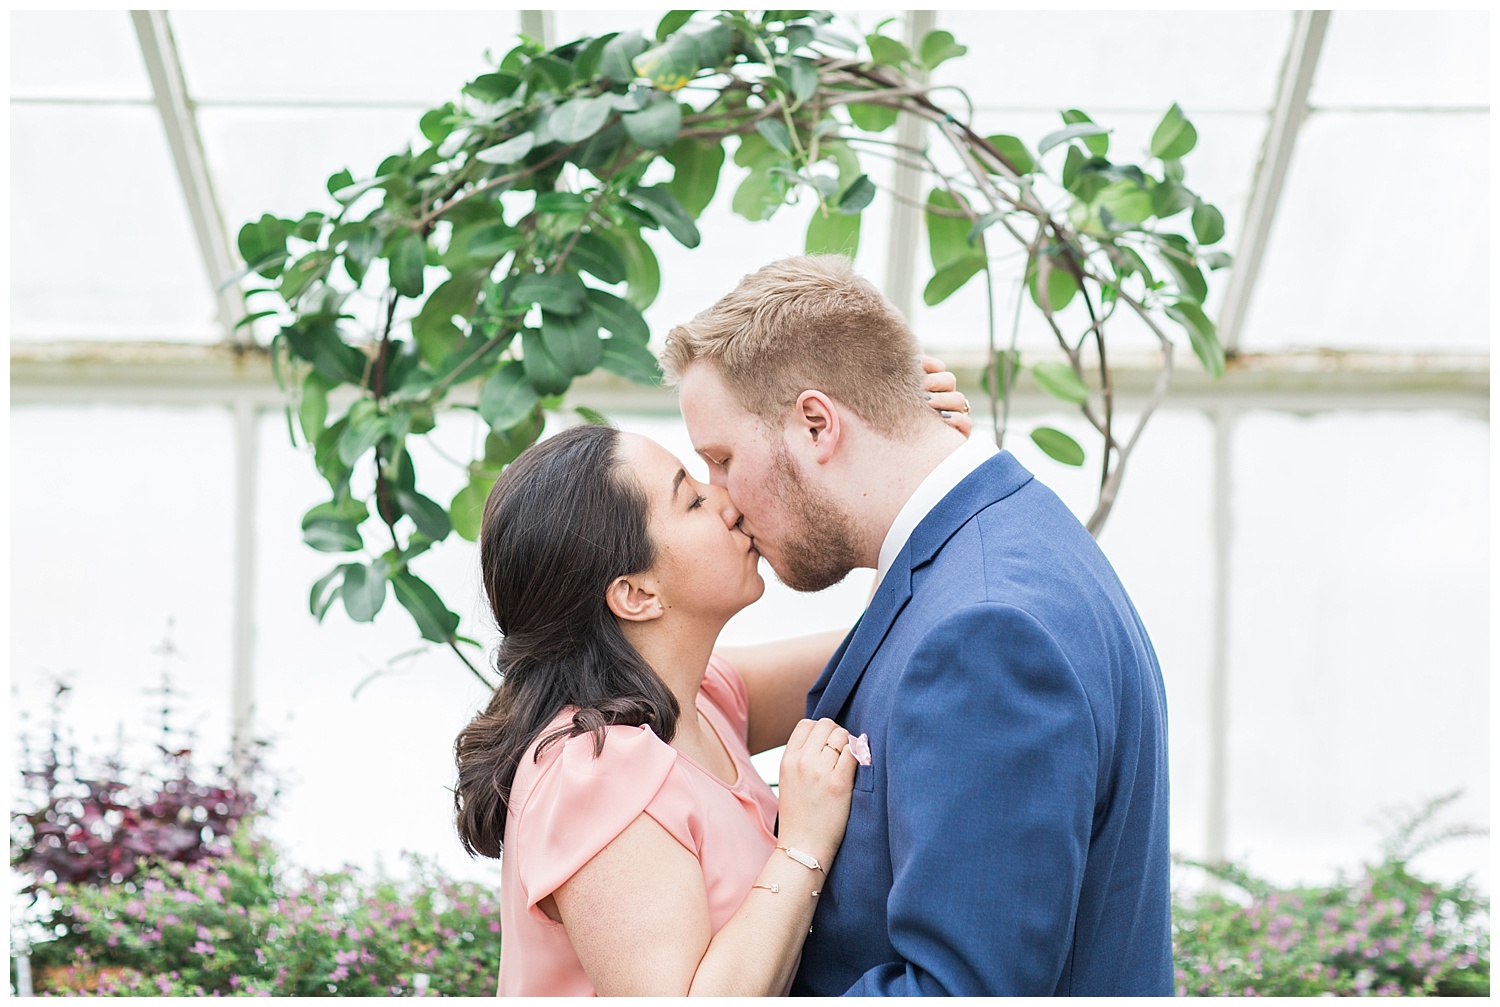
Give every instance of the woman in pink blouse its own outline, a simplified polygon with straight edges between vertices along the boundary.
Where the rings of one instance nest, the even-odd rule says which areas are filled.
[[[469,853],[502,858],[501,923],[504,940],[499,980],[500,995],[780,995],[788,990],[824,879],[843,838],[860,741],[832,722],[801,720],[803,696],[842,636],[836,633],[716,654],[713,645],[727,620],[763,593],[757,553],[724,489],[697,482],[667,450],[645,438],[596,425],[562,432],[528,449],[497,481],[482,516],[481,567],[490,607],[504,638],[497,659],[504,683],[456,741],[458,831]],[[749,754],[783,745],[779,802],[751,765]]]
[[[481,529],[481,563],[490,606],[504,636],[499,658],[504,684],[456,742],[458,831],[469,852],[502,857],[501,922],[504,937],[499,992],[504,995],[782,994],[788,988],[823,879],[843,837],[856,761],[845,732],[830,721],[800,721],[800,692],[815,673],[834,645],[824,638],[749,651],[742,670],[712,652],[722,625],[764,591],[755,551],[723,489],[697,483],[671,454],[648,439],[595,425],[567,430],[531,448],[505,471],[489,498]],[[777,799],[749,763],[750,749],[781,744],[790,735],[780,777],[779,835]]]

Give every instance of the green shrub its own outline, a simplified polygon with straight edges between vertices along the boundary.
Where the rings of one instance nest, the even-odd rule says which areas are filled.
[[[1487,902],[1467,879],[1452,885],[1421,879],[1408,869],[1413,856],[1439,839],[1475,833],[1470,828],[1450,829],[1418,843],[1413,839],[1439,808],[1456,798],[1456,794],[1435,800],[1395,832],[1381,861],[1329,886],[1278,889],[1238,867],[1194,864],[1228,885],[1224,893],[1179,894],[1174,911],[1174,954],[1178,995],[1314,996],[1319,995],[1488,995],[1490,964]]]
[[[355,872],[280,874],[266,844],[253,844],[240,836],[231,855],[203,865],[169,864],[144,871],[127,884],[108,886],[43,883],[44,902],[56,907],[42,920],[57,936],[30,949],[37,991],[149,996],[168,995],[494,995],[500,954],[498,903],[484,886],[450,881],[428,865],[413,859],[411,880],[363,879]]]

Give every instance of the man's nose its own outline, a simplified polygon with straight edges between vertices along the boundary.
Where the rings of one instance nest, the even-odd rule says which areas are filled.
[[[728,527],[736,529],[743,517],[742,513],[735,507],[725,487],[716,483],[711,483],[711,488],[716,491],[715,506]]]

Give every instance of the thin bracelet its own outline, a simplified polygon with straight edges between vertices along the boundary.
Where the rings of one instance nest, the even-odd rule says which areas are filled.
[[[774,883],[769,885],[757,884],[751,885],[752,889],[763,889],[774,893],[780,894],[780,888],[779,884]],[[821,894],[821,890],[815,890],[810,893],[810,897],[816,897]]]
[[[826,871],[816,858],[798,849],[784,846],[779,846],[775,848],[786,853],[789,858],[809,869],[819,871],[826,875]]]

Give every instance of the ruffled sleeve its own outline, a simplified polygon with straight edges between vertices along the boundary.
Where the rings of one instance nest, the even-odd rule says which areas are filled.
[[[741,675],[734,665],[716,653],[711,656],[699,694],[722,714],[738,739],[744,744],[748,740],[749,701],[747,688]]]
[[[615,726],[608,728],[602,753],[595,757],[593,737],[587,734],[557,742],[542,755],[537,777],[517,815],[516,841],[505,851],[505,857],[514,857],[528,912],[537,914],[536,903],[554,892],[630,825],[655,799],[675,767],[677,754],[647,727]]]

